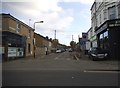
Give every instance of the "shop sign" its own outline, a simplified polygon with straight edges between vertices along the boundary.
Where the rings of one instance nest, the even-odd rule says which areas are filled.
[[[95,36],[91,37],[90,40],[91,42],[96,40],[98,38]]]
[[[111,27],[116,27],[120,26],[120,20],[117,20],[113,23],[109,23],[108,26]]]
[[[107,24],[105,23],[104,25],[99,28],[96,32],[96,34],[100,33],[101,32],[106,29],[107,29]]]

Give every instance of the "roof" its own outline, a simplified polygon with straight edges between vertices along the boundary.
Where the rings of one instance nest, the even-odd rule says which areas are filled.
[[[90,10],[92,10],[92,9],[95,4],[95,0],[94,3],[92,5]]]
[[[10,14],[3,13],[1,14],[0,15],[2,15],[2,17],[7,17],[19,22],[20,23],[26,27],[32,30],[33,32],[34,30],[34,29],[23,22],[16,18]]]
[[[46,38],[46,37],[43,36],[37,33],[34,33],[37,35],[45,39],[46,40],[51,42],[51,40]]]
[[[87,32],[87,33],[92,30],[92,26]]]

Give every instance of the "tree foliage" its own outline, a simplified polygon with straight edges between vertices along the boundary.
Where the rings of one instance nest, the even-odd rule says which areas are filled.
[[[76,45],[76,42],[72,41],[70,43],[71,48],[74,49]]]

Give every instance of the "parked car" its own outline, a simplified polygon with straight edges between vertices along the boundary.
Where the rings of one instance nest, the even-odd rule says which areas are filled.
[[[63,48],[60,49],[62,50],[60,51],[65,52],[65,49]]]
[[[71,52],[72,52],[72,48],[69,48],[68,51]]]
[[[56,52],[57,53],[61,53],[62,52],[61,49],[57,49]]]
[[[107,59],[108,55],[108,52],[105,50],[98,47],[94,47],[90,48],[90,50],[88,52],[88,54],[89,58],[93,60],[93,61],[103,59]]]

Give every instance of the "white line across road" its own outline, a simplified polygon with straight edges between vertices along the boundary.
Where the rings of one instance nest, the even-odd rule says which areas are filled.
[[[55,58],[53,59],[56,60],[60,58],[61,54],[60,54]]]
[[[111,71],[113,70],[84,70],[84,72],[88,72],[95,73],[120,73],[120,71],[115,70]]]
[[[59,60],[57,59],[62,60],[69,60],[71,59],[67,57],[66,59],[66,52],[62,52],[64,53],[58,53],[58,56],[55,57],[54,60]]]

